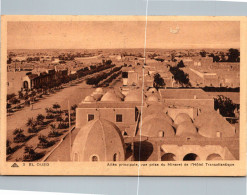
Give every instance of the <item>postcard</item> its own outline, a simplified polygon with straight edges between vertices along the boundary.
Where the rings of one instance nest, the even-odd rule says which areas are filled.
[[[2,17],[1,52],[1,134],[0,143],[1,155],[0,170],[2,175],[99,175],[134,176],[246,176],[246,108],[247,34],[247,17],[213,16],[76,16],[22,16],[6,15]]]

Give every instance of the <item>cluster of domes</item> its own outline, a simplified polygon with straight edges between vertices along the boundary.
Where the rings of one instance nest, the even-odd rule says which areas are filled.
[[[172,125],[172,119],[166,114],[162,111],[162,107],[161,107],[157,105],[150,105],[143,111],[141,123],[139,127],[138,135],[140,135],[150,137],[171,137],[175,135],[175,131]]]
[[[96,88],[96,90],[90,95],[86,96],[82,102],[80,103],[86,103],[95,102],[100,100],[104,93],[103,89],[101,88]]]
[[[235,134],[235,128],[224,119],[220,114],[215,111],[211,110],[212,111],[205,111],[200,114],[195,120],[195,124],[198,128],[198,133],[203,136],[206,137],[210,138],[221,137],[233,137]]]
[[[126,96],[124,100],[126,102],[139,102],[137,101],[141,102],[142,100],[142,94],[141,90],[133,90],[129,92]]]
[[[130,90],[125,97],[119,90],[112,90],[114,89],[108,90],[105,94],[102,88],[96,88],[96,90],[90,95],[85,97],[82,103],[89,102],[101,101],[104,102],[118,102],[122,101],[129,102],[141,102],[142,100],[142,95],[144,98],[144,93],[143,95],[141,89],[134,90]],[[147,93],[147,95],[146,102],[151,105],[152,104],[158,102],[159,102],[159,98],[157,92],[156,94],[157,90],[154,88],[150,88]]]
[[[175,134],[175,132],[173,128],[168,122],[164,121],[159,118],[152,118],[142,123],[142,124],[138,133],[138,135],[140,135],[150,137],[169,137],[173,137]]]
[[[122,99],[119,94],[112,90],[111,91],[107,91],[103,96],[101,99],[102,102],[121,102],[122,100]]]
[[[160,105],[152,105],[148,106],[143,112],[142,115],[142,121],[145,122],[152,118],[158,118],[165,121],[171,125],[173,125],[173,121],[170,116],[169,116],[165,113],[163,111],[163,107]]]
[[[108,90],[105,94],[102,88],[96,88],[96,90],[90,95],[85,97],[83,101],[80,103],[86,103],[99,101],[106,102],[118,102],[123,101],[125,97],[120,91],[116,90]]]
[[[90,95],[91,96],[87,96],[85,97],[83,102],[95,102],[96,101],[94,97]]]
[[[177,136],[196,136],[197,134],[197,129],[189,115],[185,113],[180,113],[175,117],[174,122],[169,115],[165,113],[163,107],[160,105],[151,105],[144,109],[144,110],[142,114],[142,125],[140,125],[140,129],[138,133],[138,135],[142,134],[141,135],[149,137],[171,137],[176,135]]]

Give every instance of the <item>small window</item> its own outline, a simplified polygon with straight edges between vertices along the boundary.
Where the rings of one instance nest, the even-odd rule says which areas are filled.
[[[88,114],[88,121],[94,120],[94,114]]]
[[[221,136],[221,132],[217,131],[216,133],[216,137],[220,138]]]
[[[116,117],[116,122],[122,122],[122,114],[117,114]]]
[[[158,137],[164,137],[164,131],[161,130],[160,132],[159,130]]]
[[[91,161],[95,162],[98,161],[98,157],[94,155],[94,156],[91,157]]]
[[[128,72],[122,72],[122,78],[128,78]]]
[[[113,156],[113,161],[117,161],[118,159],[117,160],[118,157],[116,152]]]
[[[75,153],[74,156],[74,161],[79,161],[79,158],[78,153]]]

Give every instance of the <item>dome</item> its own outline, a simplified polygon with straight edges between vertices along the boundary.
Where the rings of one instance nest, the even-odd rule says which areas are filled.
[[[76,136],[72,146],[72,160],[75,161],[124,161],[125,159],[124,141],[120,131],[117,126],[113,123],[109,121],[102,119],[96,119],[98,120],[93,120],[89,122],[84,126],[80,130]]]
[[[97,89],[93,92],[103,94],[104,93],[102,88],[95,88]]]
[[[116,95],[117,94],[112,91],[109,91],[105,93],[101,99],[101,101],[106,102],[113,101],[114,102],[118,102],[122,101],[120,97]]]
[[[212,138],[221,137],[233,137],[235,134],[235,128],[220,115],[220,114],[213,110],[209,111],[205,111],[200,114],[195,120],[194,124],[198,127],[198,133],[203,136],[206,137]]]
[[[124,101],[128,101],[126,102],[131,101],[142,101],[142,96],[141,92],[134,91],[130,91],[126,96],[124,100]]]
[[[178,126],[176,130],[176,135],[180,136],[184,136],[195,135],[197,134],[197,131],[195,125],[190,121],[183,121],[185,122],[181,122]]]
[[[144,109],[143,113],[143,117],[145,117],[151,114],[160,113],[158,112],[163,112],[163,105],[159,105],[155,104],[156,105],[150,105]]]
[[[192,120],[188,114],[184,113],[179,113],[175,118],[174,123],[175,125],[179,125],[181,123],[185,121],[189,121],[192,122]]]
[[[157,89],[153,87],[152,87],[148,89],[148,92],[154,93],[157,92]]]
[[[95,101],[94,97],[90,96],[86,96],[84,99],[84,102],[94,102]]]
[[[148,102],[158,102],[159,101],[157,96],[156,96],[152,94],[153,95],[148,96],[147,101]]]
[[[122,99],[126,98],[125,97],[120,91],[117,90],[113,92],[115,93],[115,94]]]
[[[172,120],[167,114],[163,113],[156,113],[154,114],[153,114],[146,116],[142,118],[142,123],[144,123],[148,121],[153,118],[156,118],[162,120],[166,122],[172,126],[173,125],[173,121]]]
[[[104,94],[96,93],[92,93],[91,97],[92,96],[93,96],[95,100],[99,101],[103,95]]]
[[[166,121],[167,122],[171,125],[173,125],[173,120],[169,117],[171,116],[169,116],[163,112],[163,106],[161,105],[152,105],[148,106],[143,112],[142,115],[142,119],[143,123],[152,118],[159,118]]]
[[[172,137],[175,135],[175,132],[172,126],[167,122],[159,118],[153,118],[149,120],[144,122],[142,125],[141,129],[139,128],[138,134],[139,136],[141,132],[142,137],[143,136],[152,137]],[[163,136],[162,135],[163,133]]]

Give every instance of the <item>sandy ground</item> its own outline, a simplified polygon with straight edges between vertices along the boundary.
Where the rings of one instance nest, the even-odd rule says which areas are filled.
[[[42,100],[41,100],[33,105],[34,106],[26,107],[19,111],[8,117],[7,118],[7,136],[10,140],[13,136],[13,130],[16,128],[26,128],[26,123],[28,118],[36,118],[37,114],[41,114],[45,115],[46,113],[45,108],[50,107],[55,103],[57,103],[61,105],[61,109],[68,109],[68,99],[71,105],[77,104],[81,102],[84,98],[86,96],[92,93],[95,89],[93,88],[88,88],[86,84],[82,83],[81,84],[63,89],[60,91],[54,94],[47,96]]]
[[[46,116],[45,107],[51,107],[55,103],[61,104],[61,109],[68,109],[68,99],[71,106],[79,103],[88,95],[92,93],[96,89],[86,85],[84,82],[79,84],[65,88],[57,92],[46,97],[33,105],[34,106],[27,107],[15,113],[7,118],[7,139],[11,141],[13,144],[10,146],[17,145],[22,145],[22,143],[18,144],[13,143],[13,137],[14,139],[13,131],[17,128],[22,128],[25,135],[32,135],[27,132],[27,128],[26,123],[28,119],[33,117],[35,119],[38,114],[42,114]],[[25,143],[26,146],[31,146],[36,147],[38,143],[38,135],[42,134],[43,135],[48,135],[50,128],[46,128],[42,130],[32,138]],[[14,160],[23,158],[24,148],[26,147],[22,147],[10,156],[12,157],[8,160]]]

